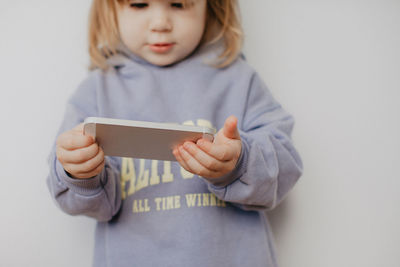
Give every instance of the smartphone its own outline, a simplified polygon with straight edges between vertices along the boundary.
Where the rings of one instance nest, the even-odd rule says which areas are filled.
[[[172,161],[176,161],[172,151],[175,147],[187,141],[195,142],[202,138],[213,141],[216,130],[208,127],[183,125],[170,123],[159,123],[143,121],[124,120],[98,117],[87,117],[84,122],[84,134],[92,136],[103,150],[106,156],[113,156],[139,158]]]

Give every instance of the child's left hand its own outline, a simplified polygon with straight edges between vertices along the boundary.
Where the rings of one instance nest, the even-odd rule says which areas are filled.
[[[183,168],[192,173],[207,178],[217,178],[227,174],[232,171],[235,167],[240,155],[242,146],[241,139],[237,127],[237,118],[234,116],[229,116],[226,120],[222,129],[218,131],[212,143],[205,139],[201,139],[194,143],[188,141],[173,150],[174,156]]]

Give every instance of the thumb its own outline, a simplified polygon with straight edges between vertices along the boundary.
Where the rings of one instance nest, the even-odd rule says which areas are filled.
[[[230,139],[240,139],[240,135],[238,130],[237,128],[237,124],[238,120],[235,116],[231,115],[226,120],[224,124],[223,131],[224,136]]]

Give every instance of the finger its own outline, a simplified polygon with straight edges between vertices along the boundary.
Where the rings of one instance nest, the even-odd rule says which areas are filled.
[[[224,163],[215,158],[211,156],[202,150],[195,144],[191,142],[185,142],[183,146],[184,146],[185,150],[189,152],[200,164],[209,170],[216,171],[224,171]]]
[[[179,154],[179,149],[177,148],[175,148],[172,153],[173,153],[176,159],[182,167],[186,170],[191,173],[193,173],[193,172],[186,163],[183,159],[180,153]]]
[[[200,149],[204,151],[211,156],[220,161],[228,161],[232,159],[235,155],[235,153],[231,146],[232,145],[222,144],[218,144],[212,143],[204,139],[201,139],[197,141],[197,145],[198,145]]]
[[[77,134],[77,132],[75,132],[69,131],[62,134],[58,137],[57,141],[57,145],[58,145],[67,150],[74,150],[80,148],[86,147],[94,143],[94,141],[92,137],[83,135],[84,134]]]
[[[84,163],[74,164],[71,163],[65,164],[64,168],[69,172],[75,174],[79,174],[91,172],[99,166],[104,160],[104,153],[103,151],[100,147],[99,150],[96,156],[85,162]]]
[[[180,146],[179,149],[180,154],[182,158],[190,169],[192,170],[192,172],[200,176],[209,178],[218,177],[218,174],[214,171],[206,169],[204,166],[199,163],[196,159],[191,156],[191,154],[184,149],[183,146]]]
[[[81,123],[79,124],[72,129],[72,132],[77,134],[79,135],[83,135],[87,136],[93,140],[94,142],[95,140],[96,139],[92,136],[88,135],[85,134],[84,129],[84,123]]]
[[[95,176],[99,174],[103,169],[105,165],[105,160],[102,161],[94,170],[84,173],[78,173],[74,175],[74,177],[79,178],[90,178]]]
[[[238,130],[237,127],[237,119],[235,116],[231,115],[226,120],[224,124],[223,131],[223,133],[227,138],[232,139],[240,139],[240,135]]]
[[[59,159],[61,162],[72,163],[82,163],[87,161],[96,156],[99,151],[99,147],[97,143],[94,143],[90,145],[90,146],[73,150],[64,150],[62,154]]]

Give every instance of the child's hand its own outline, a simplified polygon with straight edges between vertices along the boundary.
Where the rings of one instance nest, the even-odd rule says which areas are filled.
[[[203,139],[198,140],[196,144],[192,142],[185,142],[184,144],[173,150],[174,156],[183,168],[190,172],[206,178],[217,178],[229,173],[234,169],[241,153],[241,141],[239,133],[237,129],[237,117],[231,116],[226,119],[224,126],[216,135],[213,143]]]
[[[83,135],[83,122],[71,130],[63,133],[57,138],[56,153],[58,159],[65,170],[74,178],[89,178],[95,176],[101,172],[105,164],[104,153],[102,149],[94,141],[92,137]]]

